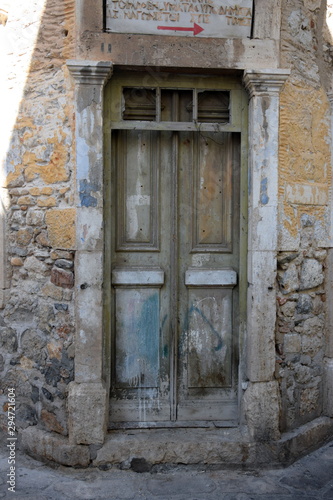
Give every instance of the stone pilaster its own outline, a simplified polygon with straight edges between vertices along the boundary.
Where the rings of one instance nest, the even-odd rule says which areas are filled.
[[[247,338],[248,354],[247,376],[251,382],[263,382],[272,380],[275,367],[275,346],[276,292],[275,288],[278,216],[278,142],[279,120],[279,92],[290,72],[284,69],[274,70],[246,71],[244,75],[244,83],[250,97],[249,110],[249,218],[248,263],[248,333]]]
[[[278,435],[279,404],[277,384],[274,380],[275,356],[276,288],[275,290],[278,219],[278,144],[279,122],[279,92],[290,72],[284,69],[247,71],[244,75],[244,84],[250,96],[249,109],[249,216],[248,261],[247,334],[247,376],[250,381],[244,399],[244,410],[251,435],[256,439],[276,439]]]
[[[75,368],[75,381],[71,383],[68,402],[70,439],[72,443],[79,444],[103,443],[106,428],[107,410],[107,389],[103,381],[103,299],[102,295],[103,275],[103,250],[104,246],[103,223],[103,87],[112,74],[112,62],[68,61],[67,65],[76,83],[76,212],[76,284],[75,289],[76,311]],[[96,409],[98,408],[98,417],[96,422]]]

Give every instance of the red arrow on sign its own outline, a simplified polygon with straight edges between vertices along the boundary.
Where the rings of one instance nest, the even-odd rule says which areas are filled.
[[[193,27],[181,27],[171,26],[173,27],[167,26],[157,26],[157,29],[162,30],[182,31],[193,31],[193,35],[195,36],[205,30],[198,25],[199,24],[194,23]]]

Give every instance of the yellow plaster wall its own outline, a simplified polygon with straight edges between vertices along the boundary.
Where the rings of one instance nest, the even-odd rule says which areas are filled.
[[[299,82],[290,80],[285,85],[281,93],[280,101],[279,160],[279,197],[281,210],[280,221],[283,229],[289,233],[291,237],[295,238],[300,229],[300,214],[305,213],[311,214],[325,222],[329,205],[329,189],[331,184],[330,145],[329,140],[330,126],[329,117],[330,109],[326,93],[323,88],[306,84],[303,80]]]

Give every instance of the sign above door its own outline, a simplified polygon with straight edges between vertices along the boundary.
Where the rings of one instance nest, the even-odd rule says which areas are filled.
[[[250,38],[253,12],[253,0],[195,0],[106,0],[106,31],[116,33],[166,35],[193,37],[228,38]]]

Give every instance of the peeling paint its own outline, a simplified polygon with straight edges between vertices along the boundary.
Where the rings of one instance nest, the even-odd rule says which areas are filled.
[[[266,176],[265,178],[261,180],[260,191],[260,202],[264,205],[268,204],[269,200],[268,193],[267,195],[268,184],[268,180]]]
[[[97,200],[95,197],[91,196],[91,191],[96,192],[99,188],[94,184],[89,183],[86,179],[82,179],[84,180],[80,180],[80,182],[79,193],[81,206],[86,207],[96,207],[97,205]]]

